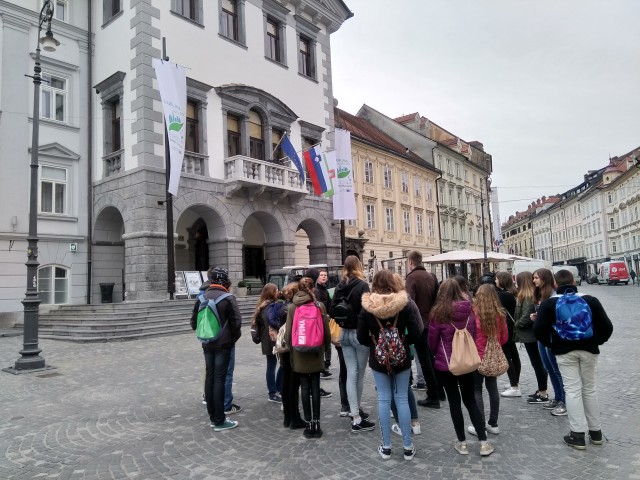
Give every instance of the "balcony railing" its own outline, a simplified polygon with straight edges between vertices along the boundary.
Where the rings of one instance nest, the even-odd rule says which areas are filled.
[[[208,156],[198,153],[186,151],[185,150],[182,168],[182,173],[188,173],[198,175],[205,175],[205,166],[208,161]]]
[[[119,150],[111,153],[103,157],[103,170],[104,168],[103,176],[106,177],[117,174],[121,172],[122,164],[122,157],[124,152],[124,148]]]
[[[269,161],[259,160],[244,156],[238,155],[225,159],[225,180],[227,184],[227,196],[231,196],[244,187],[248,189],[250,198],[254,198],[265,192],[275,194],[274,198],[279,199],[288,196],[294,201],[299,201],[309,193],[306,185],[301,182],[298,170],[287,164],[281,164]]]

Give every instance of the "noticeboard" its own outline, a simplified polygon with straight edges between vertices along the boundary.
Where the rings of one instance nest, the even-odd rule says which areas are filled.
[[[183,271],[175,271],[175,291],[174,295],[177,297],[181,296],[188,297],[189,295],[187,288]]]
[[[198,295],[200,290],[200,286],[202,285],[202,279],[199,271],[185,271],[184,273],[186,284],[186,286],[189,296],[194,296],[194,297]]]

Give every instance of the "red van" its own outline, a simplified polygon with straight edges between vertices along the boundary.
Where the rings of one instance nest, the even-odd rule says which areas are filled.
[[[609,285],[621,283],[628,285],[629,281],[629,276],[625,261],[611,261],[609,262],[604,262],[600,267],[598,278],[598,283],[605,283]]]

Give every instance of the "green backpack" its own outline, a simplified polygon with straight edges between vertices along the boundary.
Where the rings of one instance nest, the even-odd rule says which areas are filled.
[[[233,295],[230,293],[226,293],[214,300],[206,299],[203,292],[197,297],[200,302],[197,318],[196,336],[201,343],[206,344],[213,342],[217,340],[226,323],[222,328],[219,320],[220,316],[216,305],[224,299]]]

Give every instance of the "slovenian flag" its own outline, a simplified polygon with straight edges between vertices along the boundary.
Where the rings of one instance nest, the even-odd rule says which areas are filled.
[[[327,164],[321,153],[317,153],[313,147],[304,152],[303,154],[309,177],[311,179],[315,195],[320,195],[331,196],[333,193],[333,186],[330,178],[328,165]]]

